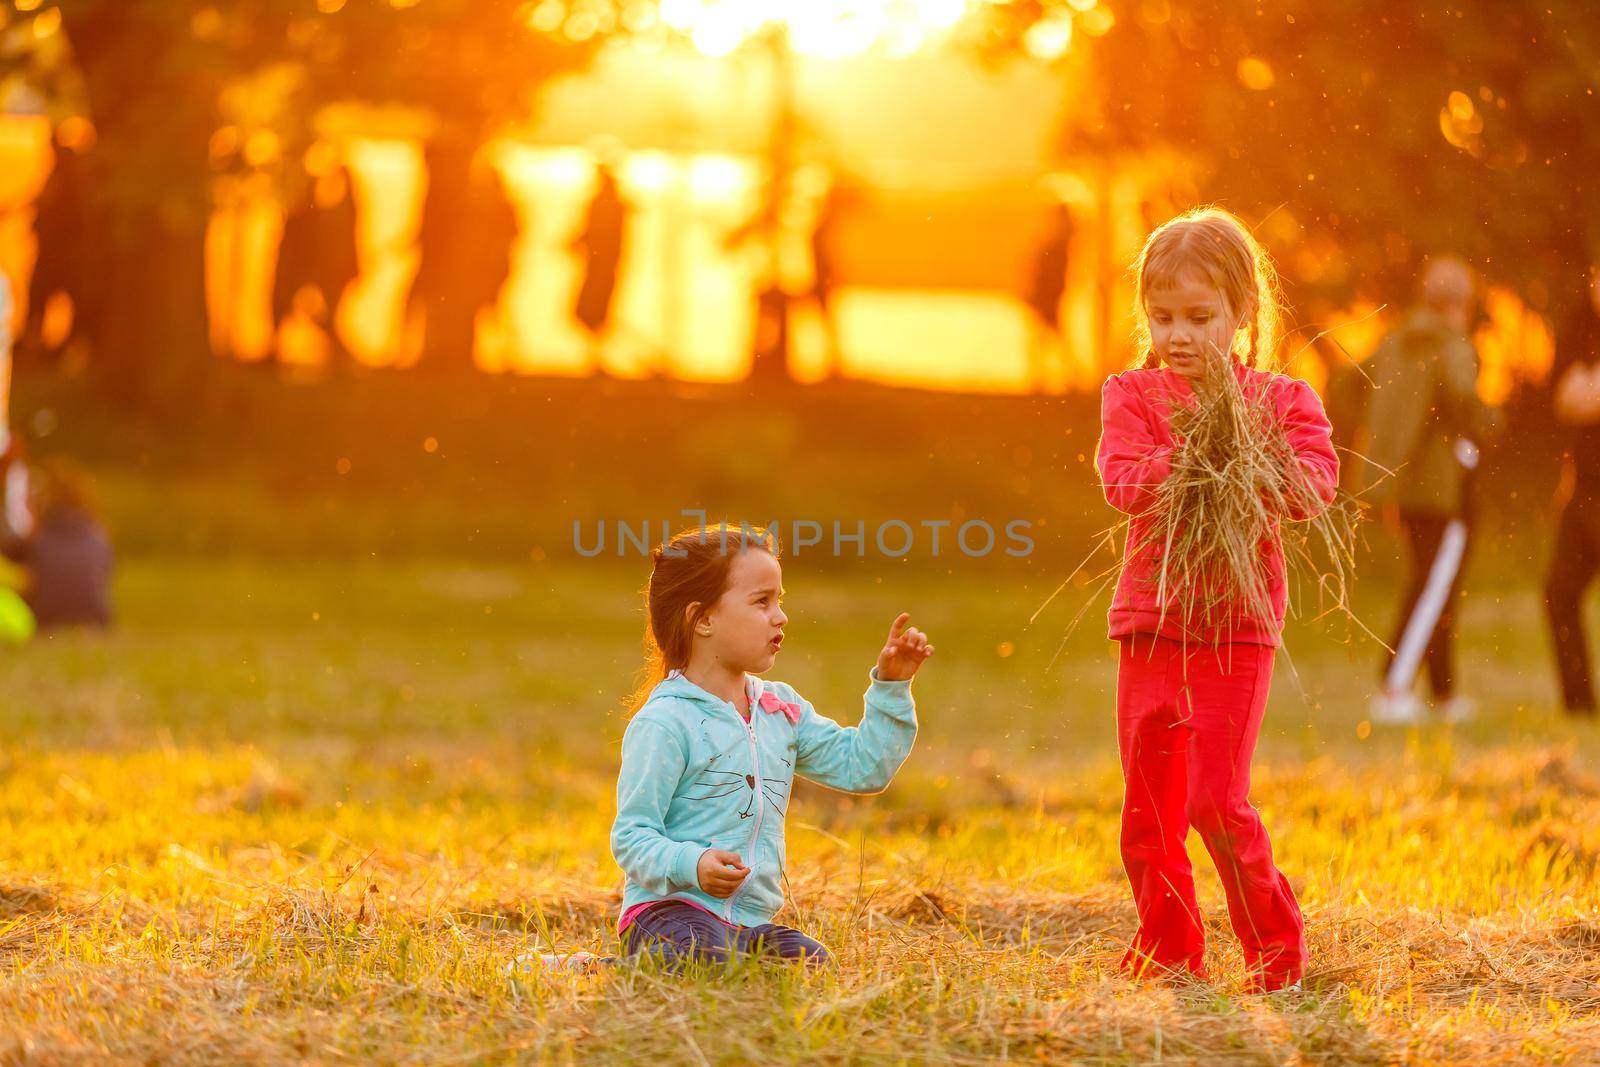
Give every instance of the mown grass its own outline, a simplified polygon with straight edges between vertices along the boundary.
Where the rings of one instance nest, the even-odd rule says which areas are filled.
[[[507,983],[502,968],[520,952],[552,947],[612,951],[620,880],[607,849],[616,749],[639,642],[638,561],[310,560],[136,556],[122,570],[116,633],[56,637],[0,656],[0,1059],[30,1062],[657,1061],[1375,1063],[1593,1062],[1600,1057],[1600,778],[1596,730],[1558,717],[1537,606],[1525,582],[1482,587],[1463,617],[1465,687],[1484,701],[1477,723],[1397,732],[1363,725],[1376,648],[1331,630],[1297,626],[1279,673],[1254,791],[1306,912],[1313,967],[1305,993],[1247,998],[1216,880],[1196,848],[1215,984],[1187,989],[1129,985],[1113,969],[1134,922],[1119,863],[1110,659],[1096,608],[1062,647],[1062,633],[1088,590],[1071,587],[1029,628],[1059,572],[997,567],[914,572],[879,560],[815,568],[790,560],[791,639],[774,673],[843,719],[853,718],[882,629],[902,605],[935,636],[940,652],[915,684],[924,727],[915,754],[886,795],[865,801],[802,788],[790,814],[791,921],[822,938],[839,956],[838,970],[820,976],[757,968],[678,979],[628,967],[593,977]],[[1386,588],[1360,588],[1360,609],[1387,625]]]
[[[1294,626],[1263,735],[1255,793],[1307,915],[1313,972],[1304,994],[1245,998],[1215,876],[1196,848],[1216,984],[1182,989],[1131,986],[1113,973],[1134,921],[1118,858],[1111,659],[1098,603],[1063,641],[1093,583],[1070,584],[1030,626],[1028,620],[1111,522],[1093,482],[1094,399],[966,398],[841,385],[761,396],[730,388],[526,381],[437,382],[403,374],[302,389],[228,370],[197,403],[136,417],[98,403],[70,381],[21,381],[13,412],[40,452],[69,451],[96,472],[124,561],[114,634],[54,636],[0,659],[0,1062],[652,1061],[1388,1063],[1600,1060],[1599,792],[1596,729],[1559,718],[1535,588],[1548,541],[1539,513],[1555,475],[1547,426],[1529,419],[1488,471],[1486,522],[1462,623],[1464,687],[1484,702],[1477,723],[1394,732],[1363,725],[1378,649],[1338,623]],[[883,797],[861,800],[801,787],[790,818],[792,921],[829,943],[841,966],[822,976],[756,969],[680,980],[627,967],[593,978],[507,983],[505,963],[536,948],[613,950],[620,877],[606,850],[622,704],[638,663],[640,559],[579,559],[571,522],[668,520],[693,507],[751,521],[1032,520],[1038,549],[1028,558],[911,557],[789,556],[790,639],[775,671],[826,710],[850,720],[887,622],[904,607],[940,649],[916,687],[924,727],[907,769]],[[1387,631],[1395,545],[1375,526],[1354,595],[1358,616]]]

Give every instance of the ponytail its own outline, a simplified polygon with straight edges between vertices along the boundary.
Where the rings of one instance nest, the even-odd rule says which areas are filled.
[[[695,625],[717,602],[725,591],[733,557],[752,548],[778,555],[777,539],[766,528],[725,522],[711,527],[700,526],[683,530],[651,550],[652,572],[643,591],[647,618],[643,636],[645,657],[627,704],[630,715],[643,706],[653,689],[672,671],[687,666]],[[689,614],[690,605],[699,605],[692,618]]]

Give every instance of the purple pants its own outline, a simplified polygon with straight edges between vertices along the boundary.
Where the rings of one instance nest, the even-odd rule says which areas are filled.
[[[702,910],[681,902],[668,901],[648,908],[634,918],[622,935],[625,957],[654,954],[666,969],[677,970],[690,963],[721,963],[740,956],[761,956],[819,967],[832,964],[831,954],[818,942],[794,929],[774,924],[745,927],[730,926]]]

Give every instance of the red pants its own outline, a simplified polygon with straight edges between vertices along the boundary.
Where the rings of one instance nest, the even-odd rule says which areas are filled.
[[[1291,887],[1275,866],[1267,831],[1248,799],[1250,765],[1267,701],[1276,649],[1257,644],[1193,645],[1142,635],[1121,641],[1117,697],[1118,732],[1125,787],[1121,837],[1122,856],[1135,898],[1140,927],[1122,966],[1131,971],[1154,965],[1204,975],[1204,937],[1185,840],[1191,825],[1199,833],[1222,878],[1232,927],[1242,943],[1253,985],[1273,989],[1300,979],[1305,956],[1302,918]]]

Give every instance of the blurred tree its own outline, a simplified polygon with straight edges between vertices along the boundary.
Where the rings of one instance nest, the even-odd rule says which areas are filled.
[[[1582,268],[1600,239],[1600,139],[1592,134],[1600,125],[1600,22],[1586,0],[1507,0],[1494,4],[1422,2],[1397,6],[1384,0],[1293,0],[1270,4],[1229,0],[992,1],[985,5],[982,46],[1001,55],[1036,50],[1042,28],[1070,22],[1075,32],[1067,60],[1086,63],[1085,96],[1063,138],[1063,154],[1098,156],[1176,148],[1188,160],[1199,193],[1258,221],[1298,302],[1311,309],[1339,307],[1358,297],[1393,302],[1406,299],[1421,255],[1458,252],[1545,311],[1581,287]]]
[[[1269,5],[1234,0],[977,0],[965,37],[995,56],[1056,56],[1085,68],[1081,101],[1062,137],[1064,154],[1103,162],[1176,150],[1191,172],[1188,184],[1259,222],[1296,301],[1312,315],[1362,296],[1393,302],[1406,292],[1421,253],[1452,251],[1465,255],[1541,309],[1556,312],[1596,247],[1600,111],[1600,23],[1583,0],[1514,0],[1473,6],[1426,0],[1400,8],[1383,0],[1291,0]],[[306,136],[311,116],[330,101],[357,100],[422,105],[467,139],[481,140],[497,121],[528,113],[530,95],[549,75],[581,63],[606,36],[662,27],[646,0],[47,0],[21,13],[0,5],[10,29],[0,50],[0,82],[22,76],[65,111],[79,95],[98,135],[79,180],[101,233],[93,251],[104,288],[94,360],[121,397],[137,397],[162,377],[189,378],[206,364],[202,237],[219,171],[272,173]],[[264,131],[233,120],[244,81],[282,105]],[[469,185],[465,170],[445,184]]]
[[[29,283],[19,358],[42,357],[52,346],[64,351],[72,345],[74,336],[91,337],[100,329],[102,278],[99,268],[82,250],[96,246],[101,228],[90,212],[91,203],[85,189],[84,144],[73,142],[73,134],[86,132],[83,123],[69,119],[55,130],[52,140],[54,159],[47,181],[35,203],[34,229],[37,239],[36,257]],[[48,338],[50,314],[54,299],[63,292],[71,296],[71,333],[58,339]]]
[[[431,110],[440,123],[481,138],[496,122],[525,115],[531,93],[550,75],[584,62],[598,39],[590,32],[583,41],[533,25],[527,3],[505,0],[61,0],[17,17],[31,20],[33,41],[65,40],[56,62],[33,49],[21,55],[0,54],[0,78],[21,77],[40,88],[57,112],[86,111],[96,133],[78,182],[102,231],[91,248],[103,286],[93,364],[115,395],[132,403],[187,390],[208,364],[204,288],[204,235],[219,171],[276,172],[287,150],[305,138],[314,112],[328,103],[351,100],[417,105]],[[272,125],[251,130],[228,122],[227,96],[247,95],[253,86],[289,86],[273,98],[288,109],[269,116]],[[61,85],[71,87],[82,99],[67,99]]]
[[[35,15],[36,21],[55,9],[85,87],[87,111],[95,130],[95,145],[85,156],[79,187],[93,203],[85,213],[102,227],[92,253],[103,284],[99,322],[87,324],[96,372],[117,396],[139,403],[206,365],[203,238],[210,202],[208,154],[215,128],[219,93],[234,63],[272,31],[254,20],[229,25],[216,9],[202,18],[197,5],[146,0],[76,0]]]

